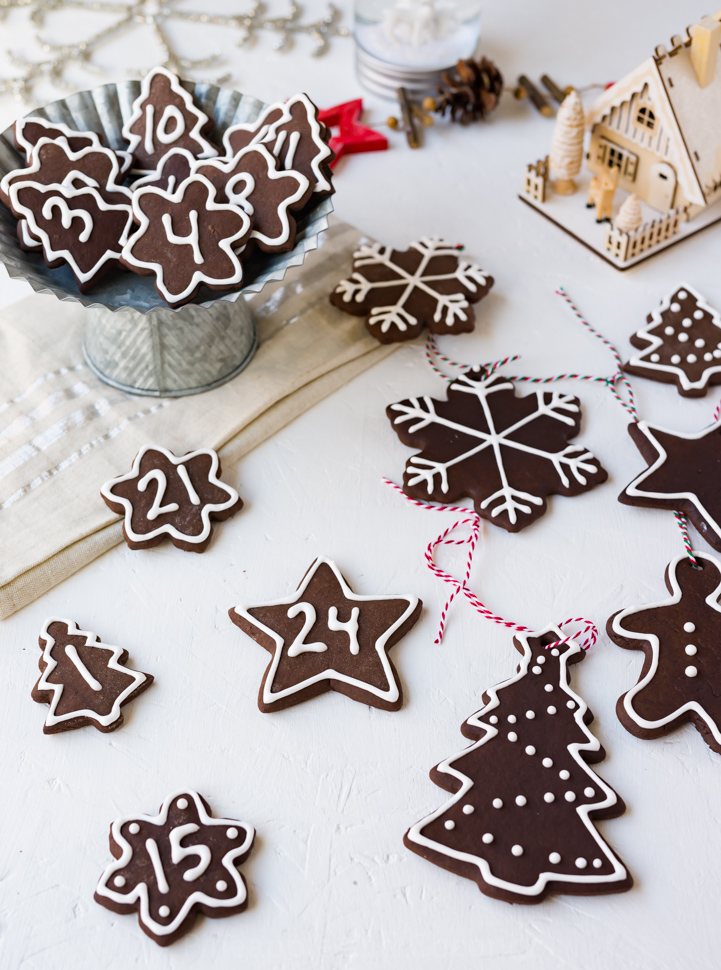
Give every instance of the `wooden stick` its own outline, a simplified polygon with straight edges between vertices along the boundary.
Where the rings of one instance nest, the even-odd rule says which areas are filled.
[[[520,75],[518,78],[518,84],[541,114],[546,117],[552,115],[552,108],[540,90],[530,81],[526,75]]]
[[[541,75],[541,82],[556,102],[561,104],[565,98],[568,92],[566,90],[559,88],[557,84],[546,74]]]
[[[398,87],[397,92],[404,127],[408,144],[413,149],[418,149],[420,145],[411,103],[408,98],[407,93],[404,87]]]

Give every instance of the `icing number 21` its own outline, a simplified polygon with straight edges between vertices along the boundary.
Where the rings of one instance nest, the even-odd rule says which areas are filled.
[[[144,492],[151,481],[156,481],[157,489],[152,505],[146,516],[149,521],[153,521],[160,515],[179,511],[179,506],[175,501],[163,506],[162,504],[167,487],[167,479],[165,473],[159,469],[153,469],[140,479],[137,486],[139,492]],[[189,499],[193,505],[200,505],[201,501],[190,480],[187,469],[184,464],[179,464],[176,470],[187,492]]]
[[[290,619],[303,612],[305,619],[301,629],[288,649],[287,653],[288,657],[295,657],[302,653],[309,652],[321,653],[327,651],[328,645],[320,641],[306,643],[305,639],[315,623],[317,618],[316,610],[310,603],[300,602],[291,606],[287,614]],[[349,638],[350,653],[356,656],[359,652],[358,633],[358,620],[360,611],[358,607],[352,607],[350,620],[343,622],[338,619],[337,607],[331,606],[328,611],[327,626],[331,631],[345,631]]]

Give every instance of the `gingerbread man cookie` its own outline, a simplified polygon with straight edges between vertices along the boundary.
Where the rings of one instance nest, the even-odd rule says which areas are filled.
[[[167,535],[175,546],[188,551],[203,552],[209,544],[212,533],[212,522],[225,520],[241,509],[243,504],[236,490],[220,481],[221,468],[218,454],[210,449],[202,449],[177,457],[164,448],[148,445],[141,449],[134,461],[130,472],[107,482],[101,487],[101,495],[111,510],[124,517],[123,532],[130,549],[148,548],[159,544]]]
[[[207,801],[194,790],[181,790],[167,797],[156,816],[137,814],[121,817],[112,823],[110,831],[110,850],[115,859],[103,872],[94,896],[95,901],[116,914],[129,914],[137,910],[140,928],[160,946],[170,945],[191,929],[199,912],[212,919],[238,914],[248,907],[247,885],[237,867],[246,860],[253,846],[255,831],[251,826],[233,819],[213,817]]]
[[[231,608],[229,615],[233,622],[273,655],[263,678],[258,701],[261,712],[281,710],[330,690],[338,691],[360,702],[388,711],[397,711],[402,705],[401,685],[387,651],[412,628],[420,616],[423,603],[413,595],[362,596],[353,592],[334,563],[318,558],[309,569],[295,593],[257,606]]]
[[[179,307],[194,299],[203,283],[211,290],[221,291],[238,288],[243,282],[243,266],[235,251],[245,245],[251,232],[251,221],[244,211],[235,206],[215,202],[215,187],[203,176],[198,175],[186,180],[173,195],[151,187],[142,188],[133,194],[133,214],[140,226],[127,242],[122,255],[122,265],[141,275],[156,275],[156,290],[171,307]]]
[[[134,155],[135,161],[134,171],[146,174],[156,170],[165,154],[172,148],[185,148],[195,157],[208,158],[218,154],[217,149],[203,136],[212,126],[212,120],[194,104],[192,96],[185,90],[177,76],[163,67],[157,67],[146,74],[142,82],[140,94],[133,104],[130,116],[122,128],[123,137],[129,142],[129,151]]]
[[[608,636],[620,647],[644,652],[644,663],[638,683],[618,700],[617,709],[619,720],[629,732],[643,739],[658,738],[674,730],[685,722],[692,721],[713,751],[721,752],[721,565],[713,556],[694,552],[699,567],[695,566],[684,552],[667,567],[665,579],[671,598],[642,607],[625,609],[613,615],[607,623]]]
[[[52,618],[47,621],[39,638],[42,655],[39,661],[41,676],[32,691],[33,700],[50,706],[43,730],[46,735],[91,725],[103,732],[111,732],[121,726],[124,720],[121,708],[149,687],[153,681],[152,675],[125,667],[128,657],[128,650],[103,644],[94,633],[79,629],[75,622],[67,619]]]

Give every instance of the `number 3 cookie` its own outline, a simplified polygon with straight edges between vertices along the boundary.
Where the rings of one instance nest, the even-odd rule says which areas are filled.
[[[212,533],[212,520],[225,520],[241,509],[243,504],[236,490],[219,480],[221,469],[218,454],[210,449],[202,449],[177,457],[167,450],[156,446],[146,446],[137,454],[130,473],[104,483],[100,493],[110,510],[124,516],[123,531],[128,546],[134,550],[158,545],[167,535],[174,545],[187,551],[203,552],[209,544]]]

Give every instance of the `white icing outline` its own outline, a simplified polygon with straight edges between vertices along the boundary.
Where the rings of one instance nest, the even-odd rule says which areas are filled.
[[[686,712],[693,712],[703,720],[712,734],[716,743],[721,745],[721,730],[708,712],[696,700],[686,702],[664,718],[652,721],[643,718],[633,709],[633,701],[636,695],[651,682],[657,671],[660,651],[660,639],[656,634],[635,632],[625,629],[622,624],[625,618],[634,614],[678,604],[682,598],[682,592],[676,574],[679,563],[687,558],[686,551],[677,556],[668,566],[668,574],[672,589],[670,598],[640,607],[625,609],[615,616],[612,625],[613,632],[623,638],[648,643],[651,649],[651,664],[646,675],[624,695],[623,702],[624,709],[629,718],[642,729],[647,730],[659,729],[677,720]],[[721,607],[718,602],[721,592],[721,579],[718,585],[705,599],[706,604],[717,613],[721,613]],[[721,564],[714,556],[694,551],[694,556],[712,564],[721,576]],[[648,655],[647,651],[643,650],[644,656]]]
[[[45,200],[41,212],[42,218],[49,222],[53,222],[53,210],[58,209],[62,228],[66,230],[71,228],[74,219],[79,219],[84,224],[78,238],[79,243],[87,243],[94,229],[94,224],[91,214],[85,210],[79,209],[70,209],[67,201],[62,195],[52,195]]]
[[[229,161],[239,153],[233,150],[230,138],[237,131],[243,131],[254,134],[252,140],[241,151],[249,147],[254,147],[267,137],[270,126],[265,123],[265,119],[271,113],[277,110],[283,111],[284,102],[275,102],[266,106],[254,121],[239,123],[231,126],[224,131],[222,142],[224,150],[223,161]]]
[[[246,237],[251,224],[248,216],[242,209],[215,201],[215,187],[203,175],[193,175],[179,186],[174,194],[170,194],[152,186],[143,187],[133,194],[133,212],[139,225],[136,231],[128,240],[122,252],[123,261],[131,266],[149,269],[156,274],[156,286],[165,300],[171,305],[178,304],[191,295],[202,282],[212,286],[236,286],[243,282],[243,267],[234,250],[233,243],[237,240]],[[132,255],[132,249],[135,243],[141,239],[150,225],[150,221],[138,202],[147,194],[157,195],[174,204],[182,203],[187,188],[197,182],[202,182],[209,192],[205,206],[208,211],[231,211],[242,217],[243,223],[240,231],[219,241],[218,246],[226,253],[235,269],[234,275],[223,279],[208,276],[200,270],[195,271],[188,286],[180,293],[170,293],[164,282],[164,264],[157,262],[139,260]]]
[[[38,241],[31,236],[25,219],[20,219],[18,223],[23,243],[29,250],[33,251],[42,250],[42,243]]]
[[[53,128],[59,130],[62,134],[56,139],[46,136],[50,140],[57,140],[61,137],[69,138],[86,137],[91,140],[91,145],[100,148],[105,148],[98,133],[90,130],[83,131],[72,129],[62,122],[53,122],[39,116],[30,115],[19,119],[15,123],[15,137],[18,147],[24,152],[26,156],[30,156],[34,146],[23,136],[24,128],[26,123],[38,124],[46,129]],[[125,175],[130,168],[134,157],[130,152],[123,150],[110,149],[119,157],[120,165],[120,174]]]
[[[366,691],[389,703],[395,703],[401,695],[386,650],[386,644],[394,632],[406,622],[418,605],[418,597],[408,594],[361,595],[351,590],[335,563],[321,556],[312,565],[296,591],[285,597],[247,607],[240,605],[233,608],[233,612],[242,617],[250,624],[259,629],[274,641],[275,649],[271,663],[266,673],[262,696],[264,704],[270,705],[324,680],[336,680]],[[327,565],[333,572],[346,599],[359,603],[371,601],[406,600],[409,606],[398,619],[378,637],[374,645],[389,686],[387,690],[383,690],[363,681],[338,672],[332,668],[318,673],[282,691],[272,692],[273,683],[283,652],[284,638],[249,613],[251,609],[269,606],[292,605],[301,600],[311,580],[321,565]]]
[[[93,279],[105,263],[111,260],[119,260],[122,252],[121,247],[125,244],[133,223],[131,206],[122,204],[114,205],[107,203],[96,189],[91,187],[76,189],[55,184],[46,185],[28,180],[18,182],[10,186],[10,198],[13,211],[19,213],[27,222],[29,232],[41,241],[44,253],[48,260],[63,259],[69,264],[77,280],[83,284]],[[55,197],[60,193],[66,199],[92,195],[100,211],[123,211],[126,215],[126,225],[118,241],[118,250],[108,249],[100,253],[98,260],[90,270],[82,271],[71,251],[66,249],[53,250],[48,232],[37,224],[35,211],[19,203],[18,193],[27,188],[33,188],[42,193],[52,192]]]
[[[220,480],[217,475],[219,464],[219,458],[217,452],[211,449],[200,449],[178,457],[168,450],[159,446],[150,444],[142,447],[135,458],[130,472],[104,483],[101,488],[101,494],[105,499],[124,506],[124,526],[126,535],[131,541],[143,542],[161,535],[166,535],[184,542],[201,543],[207,539],[212,529],[210,518],[211,512],[221,512],[233,506],[240,498],[237,491]],[[140,477],[140,461],[149,450],[161,453],[169,461],[176,466],[203,454],[211,457],[211,466],[208,476],[209,483],[225,491],[229,496],[226,502],[219,504],[208,503],[202,507],[201,514],[204,530],[197,536],[189,536],[179,531],[170,523],[163,524],[151,532],[140,534],[133,532],[132,525],[133,503],[124,497],[116,496],[112,490],[115,485]]]
[[[33,181],[32,176],[41,170],[40,155],[41,148],[48,144],[59,146],[71,162],[80,160],[90,153],[102,153],[110,160],[111,168],[104,190],[126,196],[129,206],[133,194],[126,186],[117,183],[117,179],[122,175],[120,165],[121,160],[115,152],[101,145],[88,147],[77,152],[72,151],[66,138],[62,137],[55,139],[42,137],[35,145],[26,168],[12,170],[5,175],[0,182],[0,191],[10,197],[13,184],[17,182]],[[69,180],[76,176],[86,180],[90,177],[79,171],[69,171],[62,184],[67,185]]]
[[[303,197],[310,184],[309,179],[301,173],[293,170],[282,171],[277,168],[276,159],[263,144],[254,144],[242,149],[230,159],[214,159],[203,161],[193,160],[191,174],[195,175],[202,166],[209,165],[226,174],[230,173],[248,153],[253,152],[261,154],[267,165],[267,177],[272,180],[294,179],[299,184],[296,192],[283,200],[276,210],[281,223],[281,234],[273,238],[254,228],[249,236],[271,247],[275,247],[286,244],[290,240],[291,229],[289,208]],[[228,203],[242,209],[249,215],[254,214],[246,208],[246,198],[255,191],[256,185],[252,176],[248,173],[239,172],[228,181],[225,187]],[[247,183],[243,192],[237,195],[233,193],[233,184],[244,179]],[[251,211],[253,206],[248,201]]]
[[[668,309],[680,290],[684,290],[693,295],[699,308],[710,314],[713,324],[719,328],[719,341],[721,341],[721,314],[709,305],[701,294],[690,285],[681,283],[670,293],[652,313],[652,322],[637,331],[635,336],[648,342],[649,346],[629,359],[628,364],[637,368],[673,374],[678,380],[679,385],[686,391],[707,390],[712,375],[721,372],[721,360],[705,368],[697,381],[691,381],[686,373],[680,366],[650,361],[649,356],[665,343],[658,334],[651,334],[649,331],[663,324],[662,313]]]
[[[147,186],[158,187],[153,184],[158,180],[163,177],[165,167],[171,158],[180,155],[184,156],[189,165],[191,177],[193,174],[193,167],[197,160],[188,149],[177,147],[168,151],[160,161],[157,169],[141,178],[135,181],[132,185],[132,191],[134,192]],[[173,188],[168,194],[177,191],[179,185],[175,184]],[[203,164],[207,164],[212,160],[205,160]]]
[[[115,820],[111,827],[112,838],[121,849],[121,856],[106,867],[97,886],[96,894],[104,897],[121,906],[129,906],[137,901],[140,902],[139,919],[156,936],[168,936],[178,931],[196,903],[216,910],[243,905],[248,896],[244,879],[233,863],[235,859],[249,853],[256,833],[253,827],[234,819],[218,818],[209,815],[198,793],[188,789],[181,789],[166,797],[157,816],[133,814]],[[138,882],[130,893],[122,894],[114,891],[108,884],[114,874],[129,864],[133,855],[132,847],[121,833],[123,825],[132,821],[139,821],[158,826],[165,825],[171,805],[179,797],[193,798],[201,823],[207,825],[241,828],[245,831],[245,838],[242,844],[229,850],[222,858],[222,864],[229,874],[236,889],[235,895],[228,899],[218,899],[198,890],[189,894],[175,918],[168,925],[158,923],[150,916],[148,885],[144,882]]]
[[[652,426],[647,421],[639,421],[636,426],[646,437],[658,453],[658,457],[626,487],[625,494],[635,498],[653,498],[665,500],[683,499],[695,505],[706,524],[715,532],[717,537],[721,541],[721,526],[707,510],[697,495],[692,492],[675,492],[671,491],[662,493],[642,490],[638,487],[653,473],[663,466],[669,456],[652,433],[656,431],[681,439],[690,440],[698,440],[721,429],[721,418],[716,423],[697,433],[685,433]]]
[[[575,742],[566,746],[568,751],[583,772],[596,783],[605,796],[602,800],[576,807],[576,811],[601,852],[614,869],[613,873],[604,876],[596,875],[567,874],[556,871],[541,872],[533,886],[519,885],[494,876],[487,861],[481,857],[440,844],[421,834],[421,829],[445,813],[465,797],[474,784],[470,778],[452,767],[454,761],[481,747],[499,734],[499,728],[478,720],[500,705],[497,692],[527,676],[532,654],[528,641],[552,633],[562,640],[566,637],[558,627],[551,625],[541,631],[514,634],[523,647],[523,656],[517,673],[507,680],[485,691],[489,698],[488,703],[465,722],[470,726],[483,729],[485,733],[477,742],[438,765],[436,770],[452,776],[461,782],[460,790],[434,812],[411,826],[406,837],[413,843],[454,859],[470,863],[478,867],[486,884],[517,895],[534,896],[541,894],[549,883],[597,884],[621,881],[627,879],[627,870],[615,856],[589,817],[590,812],[612,807],[618,803],[618,796],[593,770],[590,764],[580,757],[580,751],[598,752],[601,747],[599,740],[592,734],[583,719],[588,709],[585,701],[570,688],[567,673],[568,659],[583,650],[576,641],[571,641],[559,659],[560,673],[559,686],[575,703],[574,717],[579,728],[589,740],[585,743]]]
[[[122,128],[122,136],[129,142],[128,151],[132,154],[145,137],[131,132],[130,128],[144,116],[143,104],[149,97],[152,80],[159,75],[164,75],[170,82],[173,93],[179,95],[183,100],[185,108],[196,116],[196,122],[187,137],[197,142],[202,151],[197,157],[202,158],[209,158],[217,156],[218,151],[201,133],[202,128],[207,124],[210,119],[205,113],[196,106],[191,95],[183,88],[177,75],[159,65],[147,73],[142,80],[140,94],[133,103],[130,116]],[[135,168],[135,172],[147,174],[153,171],[149,169]]]
[[[121,648],[99,641],[95,633],[81,630],[74,621],[57,617],[51,617],[45,623],[40,637],[45,641],[42,658],[47,665],[36,686],[35,691],[53,692],[50,703],[45,725],[50,727],[82,716],[108,727],[122,716],[121,707],[125,700],[143,683],[149,678],[145,673],[122,665],[118,659],[125,651]],[[105,715],[86,709],[79,709],[63,715],[55,715],[63,693],[64,685],[49,682],[48,678],[59,664],[51,654],[56,641],[48,632],[49,625],[56,622],[66,624],[68,635],[86,638],[86,646],[112,651],[112,655],[107,664],[107,669],[122,672],[132,678],[131,684],[117,696],[110,712]]]

